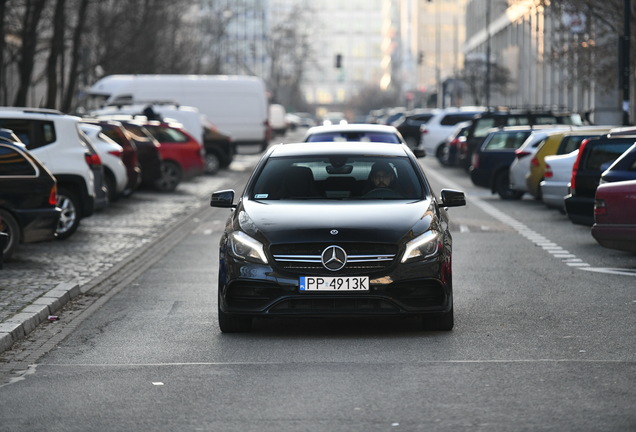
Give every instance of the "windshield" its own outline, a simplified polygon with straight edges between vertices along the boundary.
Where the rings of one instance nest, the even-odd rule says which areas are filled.
[[[290,157],[269,159],[253,184],[250,194],[250,198],[261,201],[310,199],[367,200],[381,199],[410,200],[424,199],[429,191],[425,189],[423,180],[407,157],[349,156],[338,155],[330,157]]]

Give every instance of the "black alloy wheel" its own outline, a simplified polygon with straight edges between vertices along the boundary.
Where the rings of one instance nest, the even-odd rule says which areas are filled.
[[[2,256],[3,260],[7,260],[11,257],[18,245],[20,238],[20,228],[18,223],[11,213],[3,209],[0,209],[0,232],[6,234],[5,238],[0,240],[0,245],[3,245],[3,240],[5,241]]]

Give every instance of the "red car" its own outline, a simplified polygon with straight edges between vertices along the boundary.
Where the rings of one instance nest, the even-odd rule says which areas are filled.
[[[163,175],[160,181],[162,184],[158,185],[159,189],[169,191],[175,189],[179,182],[183,179],[188,179],[203,174],[205,167],[205,149],[202,144],[186,131],[180,124],[155,121],[149,121],[143,125],[157,141],[161,144],[160,153],[163,161],[162,166]]]
[[[596,189],[594,211],[595,222],[592,228],[592,235],[601,246],[625,251],[636,252],[636,180],[603,183]]]

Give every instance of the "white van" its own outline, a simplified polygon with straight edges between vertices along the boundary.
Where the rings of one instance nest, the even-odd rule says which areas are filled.
[[[265,85],[262,79],[253,76],[207,75],[110,75],[99,80],[89,89],[89,105],[96,107],[110,105],[138,103],[143,104],[155,102],[169,102],[196,107],[220,129],[230,133],[236,145],[260,145],[263,149],[267,147],[269,139],[268,106]]]
[[[283,105],[277,104],[269,104],[269,123],[274,134],[284,136],[286,133],[287,128],[286,115],[286,111]]]

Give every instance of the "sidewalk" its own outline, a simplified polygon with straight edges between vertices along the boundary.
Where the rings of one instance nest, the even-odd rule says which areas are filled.
[[[105,209],[82,221],[77,232],[66,240],[32,244],[20,244],[11,261],[5,262],[0,272],[0,353],[6,351],[17,341],[22,339],[42,323],[53,318],[60,309],[72,299],[88,291],[95,282],[111,269],[126,262],[133,255],[159,239],[169,230],[202,207],[209,205],[209,197],[212,191],[227,188],[242,190],[243,184],[235,184],[243,179],[245,170],[250,168],[254,158],[250,156],[238,156],[236,161],[229,169],[214,176],[202,176],[180,184],[175,192],[138,191],[128,198],[118,200]]]

